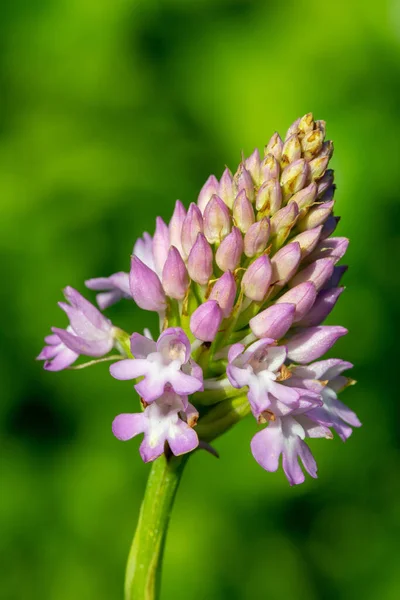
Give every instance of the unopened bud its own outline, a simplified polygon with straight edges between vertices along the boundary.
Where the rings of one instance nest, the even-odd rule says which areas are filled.
[[[189,274],[192,280],[202,285],[206,285],[210,279],[213,269],[213,253],[205,237],[202,233],[198,233],[196,241],[191,250],[188,259],[187,266]]]
[[[281,163],[281,167],[284,168],[291,163],[301,158],[302,148],[297,134],[293,134],[292,136],[285,141],[282,152]]]
[[[209,299],[217,301],[222,311],[224,319],[226,318],[231,314],[236,296],[236,284],[234,276],[230,271],[226,271],[215,283],[212,289]]]
[[[248,198],[252,203],[254,200],[254,186],[252,178],[249,172],[241,162],[241,164],[234,178],[234,182],[236,183],[237,193],[239,193],[244,190]]]
[[[280,172],[280,167],[278,162],[276,158],[272,154],[268,154],[263,160],[261,164],[261,171],[263,183],[271,179],[275,179],[279,178]]]
[[[269,259],[267,255],[262,255],[253,262],[246,271],[244,275],[241,283],[244,294],[253,301],[261,302],[265,298],[271,281],[272,273],[271,261]]]
[[[181,201],[177,200],[175,206],[173,214],[169,224],[169,237],[171,246],[175,246],[181,255],[183,255],[182,244],[182,229],[183,225],[186,215],[186,211]]]
[[[318,245],[310,256],[308,260],[311,261],[324,258],[334,258],[336,263],[342,258],[347,250],[349,244],[349,240],[344,237],[332,237],[334,238],[323,239]]]
[[[320,291],[316,300],[310,311],[298,322],[299,326],[304,327],[312,327],[320,325],[330,313],[333,309],[339,297],[344,290],[345,289],[342,287]]]
[[[216,300],[209,300],[208,301],[200,305],[193,313],[190,320],[190,328],[193,335],[198,339],[204,341],[213,341],[217,333],[221,323],[223,315],[222,314],[222,310]]]
[[[269,307],[250,320],[250,327],[252,332],[259,338],[270,338],[278,341],[288,330],[291,326],[293,322],[296,308],[294,304],[284,303],[279,304],[275,304]]]
[[[329,160],[332,156],[334,151],[334,145],[332,141],[328,140],[323,143],[321,148],[318,154],[318,157],[328,156]]]
[[[161,275],[167,256],[170,245],[169,232],[168,226],[165,223],[161,217],[156,217],[156,229],[153,238],[153,253],[155,269],[157,273]]]
[[[317,290],[321,289],[331,276],[332,275],[335,262],[334,259],[328,258],[323,258],[316,260],[302,270],[290,281],[289,286],[294,287],[306,281],[312,282],[315,286]]]
[[[208,204],[204,213],[204,232],[206,237],[210,244],[218,243],[229,233],[231,226],[231,220],[230,213],[226,205],[219,196],[214,195]]]
[[[302,117],[299,121],[298,128],[300,135],[304,135],[313,130],[314,128],[314,124],[313,115],[312,113],[308,113]]]
[[[288,282],[289,280],[296,272],[301,259],[301,252],[300,245],[296,242],[292,242],[279,250],[271,259],[272,270],[273,268],[272,279],[273,283],[282,286]]]
[[[314,181],[322,177],[326,170],[329,160],[329,156],[321,156],[323,157],[318,157],[310,161],[309,165],[310,173],[310,179]]]
[[[183,253],[185,258],[189,256],[191,250],[197,238],[198,233],[203,233],[203,218],[199,208],[196,204],[192,203],[190,205],[182,226],[181,236]]]
[[[297,118],[292,124],[287,131],[285,138],[285,141],[289,139],[293,134],[298,134],[299,132],[299,128],[300,118]]]
[[[225,237],[219,246],[216,253],[216,262],[219,268],[223,271],[233,271],[239,264],[243,250],[243,239],[239,229],[237,227],[233,227],[232,231]]]
[[[317,196],[317,183],[313,182],[304,188],[299,191],[290,198],[289,203],[295,202],[298,206],[301,211],[308,208],[312,204],[313,204]]]
[[[329,237],[335,231],[338,224],[340,220],[340,217],[336,217],[332,215],[330,215],[323,225],[322,227],[321,234],[321,239],[324,239]]]
[[[309,160],[317,156],[321,149],[323,144],[324,136],[323,132],[317,129],[308,132],[305,134],[301,142],[301,146],[303,153],[304,159]]]
[[[264,217],[264,218],[250,226],[244,237],[244,253],[249,258],[261,253],[265,250],[269,238],[270,226],[269,218]]]
[[[266,215],[271,215],[275,213],[281,207],[282,201],[282,194],[281,187],[279,183],[278,179],[271,179],[263,184],[258,191],[256,199],[256,206],[257,210]]]
[[[330,215],[332,211],[334,204],[333,200],[330,202],[320,204],[310,209],[306,215],[298,221],[297,227],[299,231],[304,231],[318,226],[319,225],[324,223]]]
[[[304,159],[300,159],[290,164],[284,169],[280,180],[283,194],[284,201],[288,200],[293,195],[301,189],[305,184],[308,174],[308,163]]]
[[[317,187],[317,197],[320,198],[327,192],[327,190],[333,186],[334,178],[334,171],[331,169],[327,169],[329,170],[326,170],[323,176],[318,180]]]
[[[248,198],[244,189],[237,196],[234,202],[233,207],[233,218],[235,223],[243,233],[246,233],[250,226],[254,223],[255,219],[253,207]]]
[[[233,202],[236,194],[235,189],[234,181],[230,169],[226,168],[220,180],[219,187],[218,195],[229,208],[232,208]]]
[[[160,281],[156,273],[148,267],[137,257],[133,256],[131,260],[131,268],[129,276],[129,283],[132,296],[138,306],[143,309],[158,312],[164,311],[166,307],[166,297]]]
[[[185,264],[178,250],[173,246],[171,246],[163,270],[162,279],[162,283],[165,293],[170,297],[181,301],[185,296],[189,283],[189,279]]]
[[[299,213],[298,207],[296,203],[291,203],[281,209],[273,215],[270,221],[271,229],[271,236],[275,237],[274,243],[276,247],[280,247],[284,243],[296,221]]]
[[[303,232],[292,238],[292,242],[298,242],[300,246],[301,252],[301,256],[302,260],[307,256],[312,253],[318,242],[321,238],[322,225],[314,228]]]
[[[261,183],[260,179],[261,175],[261,160],[258,148],[256,148],[253,152],[245,161],[245,167],[249,172],[252,178],[253,182],[257,185]]]
[[[285,303],[294,304],[296,308],[294,318],[294,322],[296,322],[303,318],[309,311],[313,305],[317,296],[317,292],[315,286],[312,282],[304,282],[291,289],[275,301],[276,304]]]
[[[277,161],[281,160],[283,146],[283,142],[281,138],[276,131],[271,138],[269,142],[265,147],[264,152],[265,156],[271,154],[275,157]]]
[[[218,193],[219,187],[219,183],[217,179],[213,174],[207,180],[201,190],[198,197],[197,203],[200,210],[202,214],[203,214],[206,207],[209,201],[213,195]]]

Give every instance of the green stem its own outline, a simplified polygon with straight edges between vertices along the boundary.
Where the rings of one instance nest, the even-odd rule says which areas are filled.
[[[163,455],[153,462],[140,512],[138,523],[128,559],[125,583],[125,600],[156,600],[159,596],[162,558],[171,511],[184,467],[189,455],[178,457]]]

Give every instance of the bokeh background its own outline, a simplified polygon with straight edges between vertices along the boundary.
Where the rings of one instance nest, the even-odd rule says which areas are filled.
[[[0,542],[2,570],[0,593],[1,600],[106,600],[121,598],[125,563],[148,471],[137,455],[139,439],[123,445],[112,437],[109,425],[116,414],[134,409],[131,387],[109,378],[107,364],[78,372],[45,373],[35,358],[51,325],[65,326],[65,319],[56,304],[66,283],[84,291],[84,279],[127,269],[132,245],[143,230],[153,231],[157,213],[168,219],[176,197],[189,205],[210,173],[220,176],[226,164],[235,169],[242,149],[246,153],[264,145],[276,129],[283,134],[292,121],[308,111],[328,122],[328,137],[334,139],[338,214],[343,215],[338,232],[349,237],[347,289],[329,322],[345,325],[351,333],[335,347],[335,354],[356,363],[353,376],[360,382],[342,397],[356,410],[365,425],[347,441],[313,442],[320,477],[291,490],[282,473],[267,474],[253,461],[248,444],[255,428],[250,418],[217,442],[220,460],[198,451],[188,464],[175,508],[166,550],[162,600],[329,599],[397,600],[400,596],[399,555],[400,517],[396,322],[398,318],[400,235],[399,173],[400,169],[400,2],[348,2],[236,0],[17,0],[0,3],[0,164],[1,390],[0,414],[1,438]],[[125,301],[108,312],[131,332],[152,322],[152,317]]]

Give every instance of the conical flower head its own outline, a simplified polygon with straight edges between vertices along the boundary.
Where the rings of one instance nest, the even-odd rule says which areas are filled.
[[[312,478],[316,476],[316,463],[306,443],[307,437],[331,437],[333,428],[345,440],[360,423],[356,417],[336,396],[350,382],[340,373],[351,365],[340,360],[316,362],[348,331],[339,326],[324,326],[323,321],[331,312],[344,289],[338,285],[346,267],[338,264],[347,249],[348,239],[333,234],[339,220],[334,214],[334,173],[328,166],[333,150],[333,143],[325,138],[325,123],[308,113],[294,122],[283,137],[276,132],[266,144],[263,156],[257,149],[242,159],[236,169],[225,168],[219,180],[213,175],[206,180],[196,203],[192,202],[187,210],[178,200],[169,223],[157,217],[154,235],[146,234],[135,243],[130,272],[87,280],[88,287],[97,291],[100,308],[105,308],[122,297],[132,300],[141,308],[159,313],[161,332],[157,342],[136,333],[130,337],[108,323],[101,335],[107,339],[95,355],[114,347],[121,351],[121,360],[112,365],[111,372],[116,379],[135,379],[134,388],[141,396],[145,413],[126,413],[114,421],[114,433],[120,439],[128,439],[141,432],[145,436],[141,451],[144,460],[152,460],[161,454],[167,444],[175,455],[193,450],[201,440],[208,443],[248,413],[267,426],[254,437],[251,448],[257,462],[267,470],[276,471],[281,455],[283,468],[291,484],[300,483],[305,479],[298,458]],[[55,370],[68,367],[78,358],[76,319],[71,319],[72,332],[55,329],[57,335],[46,338],[47,345],[39,356]],[[200,413],[196,436],[193,431]]]

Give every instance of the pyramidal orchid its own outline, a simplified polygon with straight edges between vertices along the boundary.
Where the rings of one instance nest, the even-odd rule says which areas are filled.
[[[153,237],[146,232],[134,244],[129,271],[88,279],[85,286],[97,292],[97,308],[69,286],[64,292],[68,303],[59,303],[69,320],[67,328],[54,328],[38,358],[47,370],[73,369],[109,360],[112,378],[133,381],[132,404],[125,413],[116,416],[111,427],[116,439],[126,441],[138,435],[143,436],[139,453],[145,462],[154,461],[128,563],[125,587],[126,600],[154,599],[158,595],[161,558],[171,509],[184,464],[191,452],[201,448],[216,453],[209,444],[246,416],[253,418],[255,433],[249,444],[255,460],[268,472],[278,471],[280,464],[291,486],[304,482],[306,473],[316,479],[317,463],[306,441],[310,438],[332,438],[334,431],[344,442],[360,424],[356,414],[337,397],[352,381],[343,374],[353,365],[341,359],[323,357],[347,331],[339,325],[323,325],[344,289],[339,283],[347,267],[338,264],[349,246],[346,238],[333,236],[339,219],[334,214],[334,176],[328,166],[333,150],[332,142],[325,140],[325,123],[308,114],[292,123],[284,140],[275,132],[261,156],[258,150],[242,160],[235,173],[226,168],[219,180],[212,174],[188,209],[178,200],[169,223],[157,218]],[[124,332],[100,312],[121,299],[133,302],[142,309],[158,313],[161,331],[152,339],[150,333]],[[96,358],[88,362],[74,365],[81,355]]]

